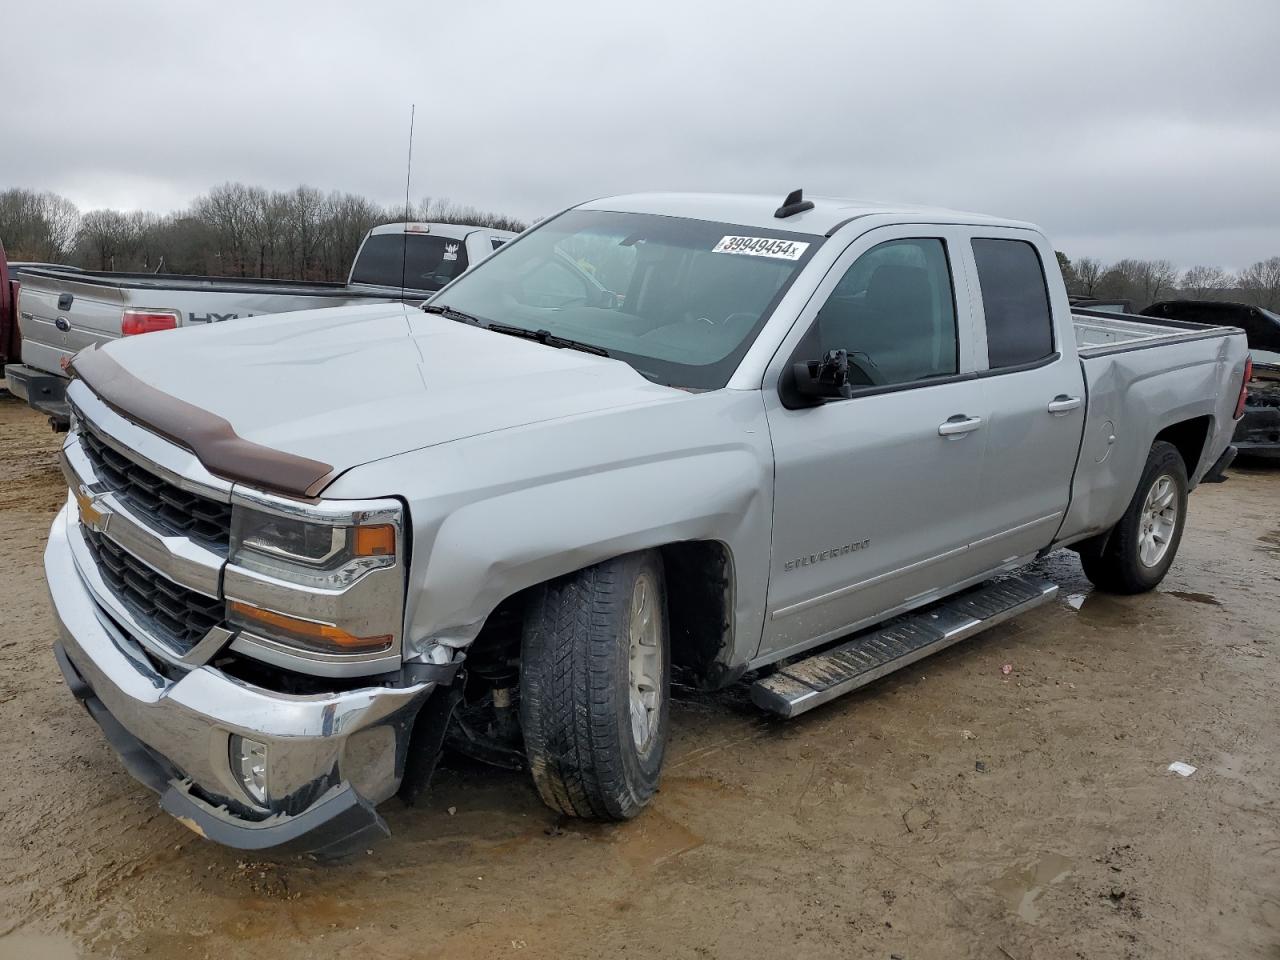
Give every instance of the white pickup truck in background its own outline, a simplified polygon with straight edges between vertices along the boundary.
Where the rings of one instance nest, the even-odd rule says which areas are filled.
[[[20,265],[16,277],[20,282],[18,313],[21,336],[21,363],[9,364],[4,370],[11,391],[61,426],[67,419],[65,363],[79,350],[125,336],[267,314],[393,300],[421,301],[515,236],[512,232],[470,225],[410,222],[379,225],[368,232],[357,251],[347,283],[303,282],[285,280],[88,271],[45,265]]]

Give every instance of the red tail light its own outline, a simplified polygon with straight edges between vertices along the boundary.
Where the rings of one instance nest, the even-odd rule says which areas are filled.
[[[129,336],[177,328],[179,317],[178,312],[170,310],[140,309],[130,308],[123,311],[122,328],[122,336]]]
[[[1247,355],[1240,392],[1235,411],[1234,417],[1237,421],[1244,415],[1247,398],[1247,385],[1252,378],[1253,366],[1251,355]]]

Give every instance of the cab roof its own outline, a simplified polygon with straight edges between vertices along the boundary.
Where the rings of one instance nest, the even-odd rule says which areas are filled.
[[[755,227],[827,236],[850,219],[879,215],[901,218],[910,218],[908,222],[965,224],[1037,229],[1034,225],[1026,222],[934,207],[909,204],[813,196],[804,196],[814,204],[811,209],[783,218],[776,217],[775,212],[783,203],[785,194],[774,195],[691,193],[643,193],[602,198],[579,205],[578,209],[641,213],[723,222]]]

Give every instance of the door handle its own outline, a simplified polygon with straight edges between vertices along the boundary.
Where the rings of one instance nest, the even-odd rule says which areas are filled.
[[[1071,397],[1064,394],[1059,394],[1053,400],[1048,403],[1047,410],[1050,414],[1057,415],[1061,415],[1076,409],[1080,407],[1083,403],[1082,397]]]
[[[946,437],[964,435],[979,429],[983,424],[983,419],[979,417],[969,417],[961,413],[950,418],[938,427],[938,435]]]

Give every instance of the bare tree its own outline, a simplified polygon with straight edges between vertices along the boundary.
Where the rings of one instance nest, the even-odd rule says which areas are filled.
[[[1104,271],[1097,284],[1097,296],[1131,300],[1136,310],[1145,307],[1173,289],[1178,277],[1178,270],[1169,260],[1145,260],[1126,258],[1110,266]]]
[[[322,255],[326,281],[345,279],[364,236],[373,226],[394,219],[394,215],[380,206],[356,195],[333,192],[325,199],[323,212],[324,236]]]
[[[524,230],[526,225],[523,221],[504,215],[481,210],[473,206],[460,204],[447,198],[432,198],[428,196],[423,198],[414,215],[420,220],[444,223],[462,223],[517,232]]]
[[[1088,257],[1082,257],[1074,262],[1074,269],[1076,281],[1076,287],[1072,292],[1082,296],[1093,298],[1097,296],[1097,289],[1105,268],[1101,262],[1094,258]]]
[[[127,215],[113,209],[100,209],[85,214],[82,220],[79,239],[83,259],[97,270],[113,270],[126,267],[126,263],[117,263],[117,258],[123,259],[129,255],[134,241],[134,227]]]
[[[1221,295],[1222,291],[1231,288],[1235,282],[1231,275],[1218,267],[1203,265],[1197,265],[1188,269],[1182,276],[1179,286],[1183,295],[1196,300],[1210,299]]]
[[[1280,255],[1253,264],[1239,274],[1239,286],[1250,303],[1268,310],[1280,309]]]
[[[0,191],[0,236],[4,239],[9,256],[14,260],[61,261],[71,255],[79,226],[79,212],[73,203],[59,195],[19,189]]]
[[[141,211],[94,210],[82,219],[74,204],[59,195],[20,189],[0,190],[0,233],[9,256],[14,260],[71,261],[90,268],[280,278],[339,280],[346,276],[363,236],[375,225],[416,216],[441,222],[468,223],[518,231],[525,227],[519,220],[446,199],[425,199],[416,209],[387,208],[356,195],[336,191],[328,194],[307,186],[288,191],[269,191],[263,188],[228,181],[196,199],[188,211],[164,216]]]
[[[1171,261],[1164,259],[1149,261],[1140,261],[1139,280],[1142,292],[1143,308],[1161,298],[1161,296],[1173,290],[1179,277],[1179,271]]]
[[[230,275],[247,276],[249,265],[254,259],[251,241],[254,210],[254,199],[251,188],[242,184],[228,182],[210,190],[209,194],[196,200],[193,206],[194,215],[210,226],[218,244],[213,256],[219,263],[218,272]]]

